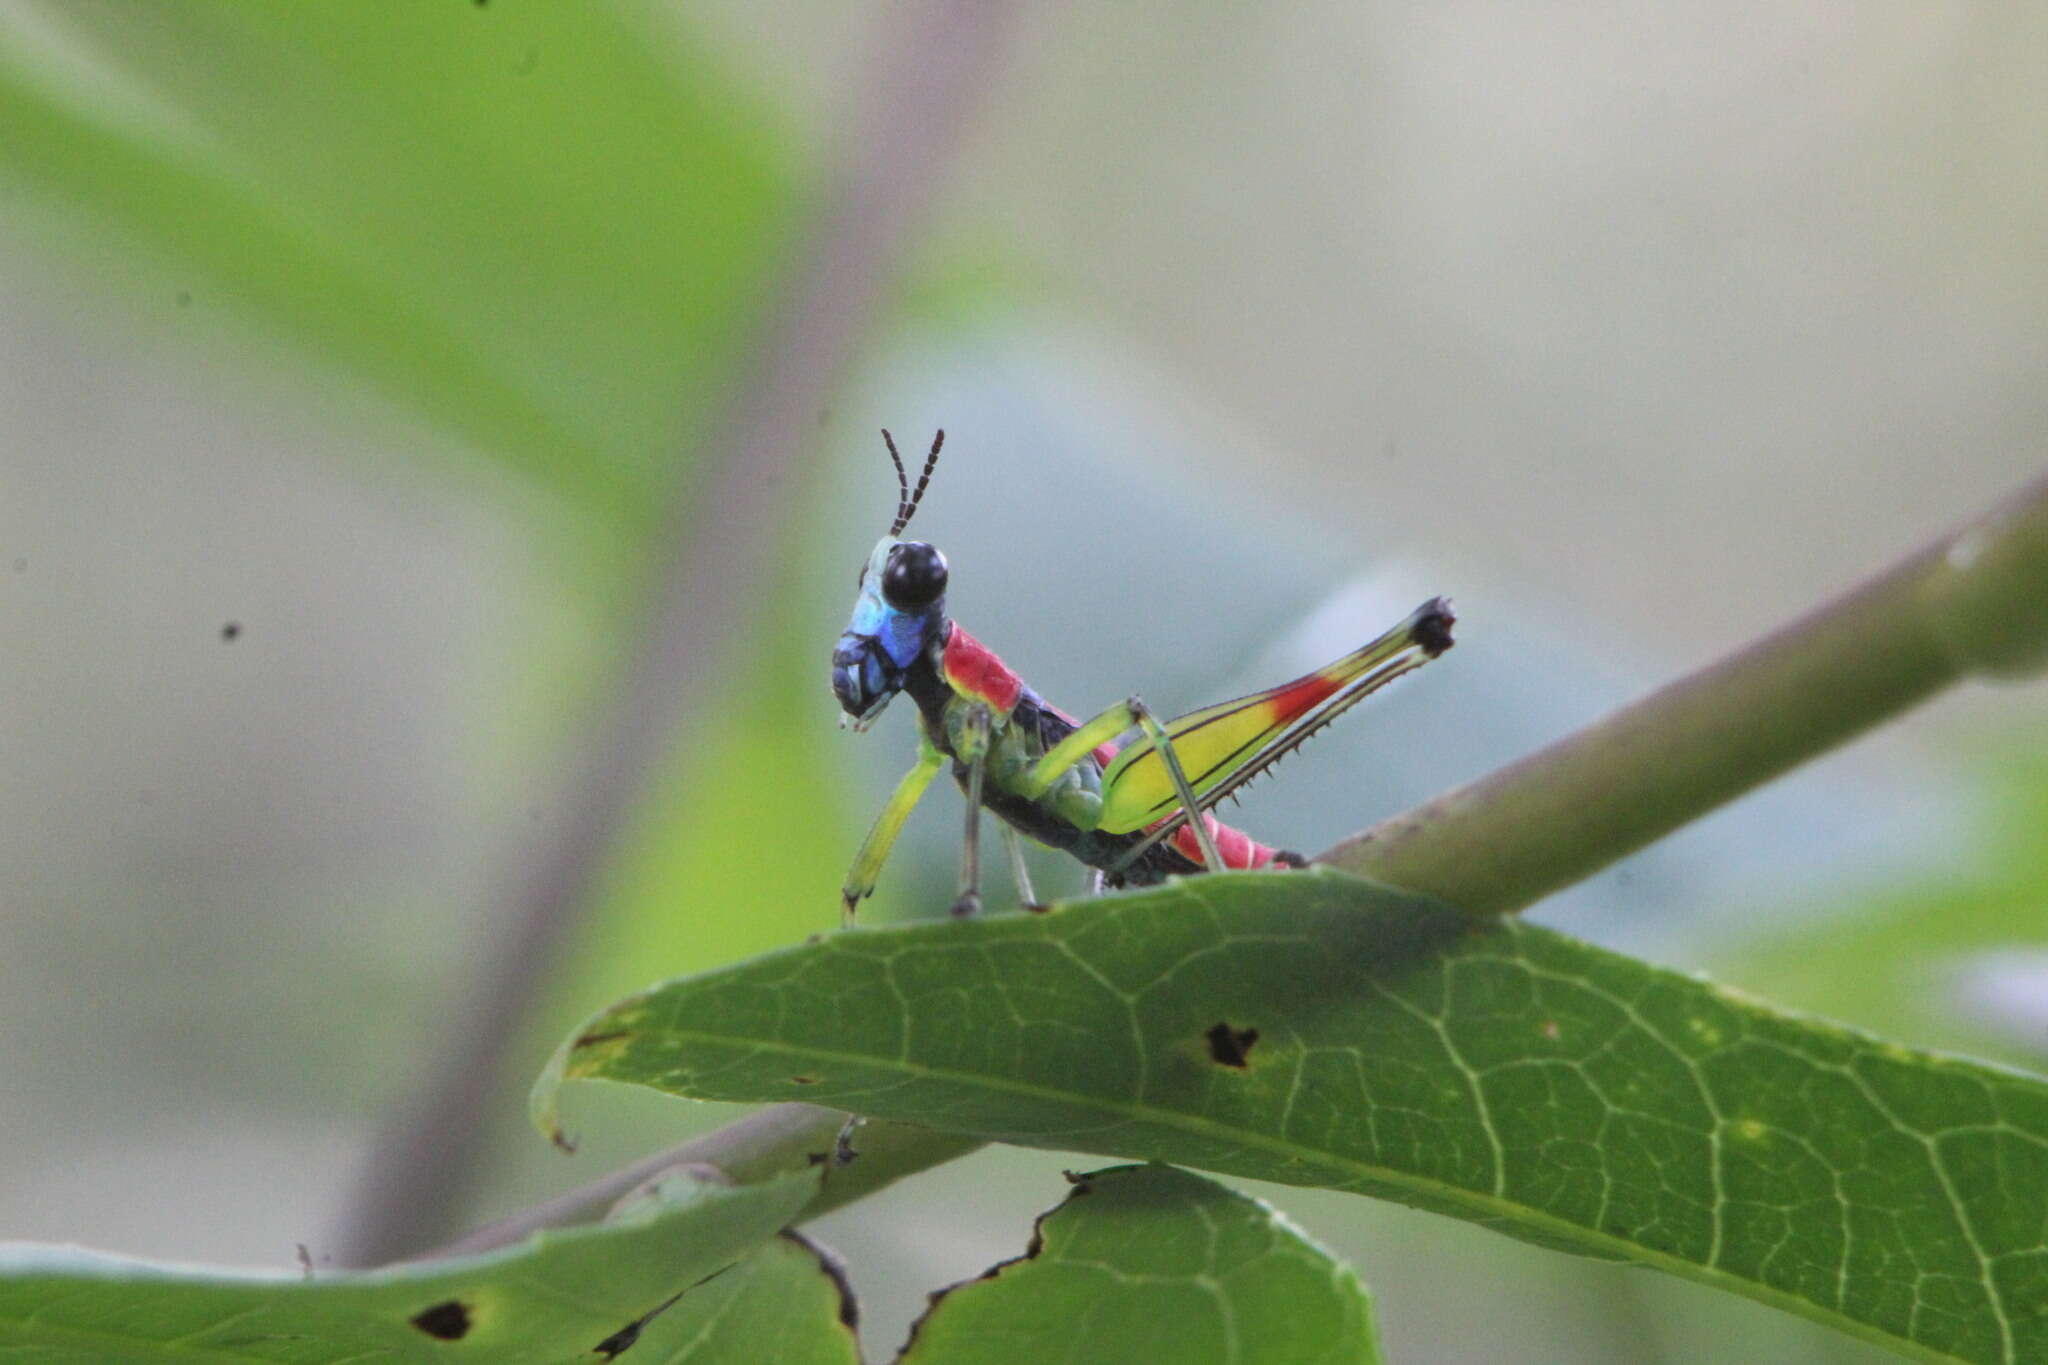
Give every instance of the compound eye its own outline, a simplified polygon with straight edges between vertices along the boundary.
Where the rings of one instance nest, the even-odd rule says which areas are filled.
[[[882,594],[891,605],[905,609],[921,608],[929,605],[943,595],[948,581],[948,568],[943,554],[930,544],[921,542],[906,542],[891,549],[880,580]]]

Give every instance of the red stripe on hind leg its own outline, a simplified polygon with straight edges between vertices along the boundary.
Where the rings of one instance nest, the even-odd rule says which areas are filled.
[[[1226,869],[1233,870],[1247,870],[1268,866],[1276,851],[1234,828],[1223,824],[1212,814],[1205,812],[1202,817]],[[1168,839],[1173,847],[1185,857],[1198,865],[1206,866],[1203,853],[1192,825],[1184,824]]]

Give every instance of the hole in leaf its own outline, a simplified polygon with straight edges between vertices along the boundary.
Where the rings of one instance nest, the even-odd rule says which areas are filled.
[[[1260,1036],[1256,1028],[1234,1029],[1225,1021],[1219,1021],[1205,1033],[1212,1060],[1220,1065],[1241,1069],[1247,1069],[1249,1052]]]
[[[454,1341],[466,1337],[473,1324],[469,1308],[458,1300],[447,1300],[424,1309],[410,1319],[411,1324],[423,1333],[440,1340]]]

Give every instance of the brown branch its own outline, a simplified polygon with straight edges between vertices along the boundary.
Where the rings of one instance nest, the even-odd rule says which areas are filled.
[[[673,491],[665,524],[672,558],[660,576],[615,699],[577,751],[586,757],[517,885],[502,889],[489,928],[487,957],[443,1031],[448,1043],[372,1143],[335,1255],[345,1265],[374,1265],[406,1254],[444,1227],[466,1196],[483,1144],[482,1123],[502,1075],[506,1049],[559,958],[618,833],[674,739],[679,719],[698,709],[729,665],[729,642],[743,637],[740,600],[727,585],[757,580],[782,513],[799,485],[799,459],[815,445],[814,412],[843,372],[878,312],[915,226],[941,186],[976,96],[996,70],[1011,9],[1007,4],[929,1],[886,9],[876,61],[855,65],[859,93],[818,218],[769,318],[752,367],[708,449],[723,452],[708,488],[686,481]]]

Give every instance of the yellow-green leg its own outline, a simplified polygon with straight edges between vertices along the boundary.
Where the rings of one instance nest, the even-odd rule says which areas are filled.
[[[849,927],[852,923],[858,902],[873,892],[878,875],[906,819],[944,763],[944,755],[920,732],[918,762],[902,779],[876,819],[854,860],[842,888],[843,923]]]
[[[1077,728],[1038,761],[1017,788],[1019,794],[1033,800],[1042,795],[1064,774],[1100,745],[1133,728],[1139,728],[1154,744],[1163,760],[1176,795],[1192,826],[1209,872],[1226,870],[1168,734],[1140,698],[1133,696],[1109,708]]]
[[[1093,750],[1138,724],[1128,700],[1112,706],[1080,726],[1042,756],[1012,788],[1015,794],[1034,801],[1045,795],[1059,778],[1092,754]]]

